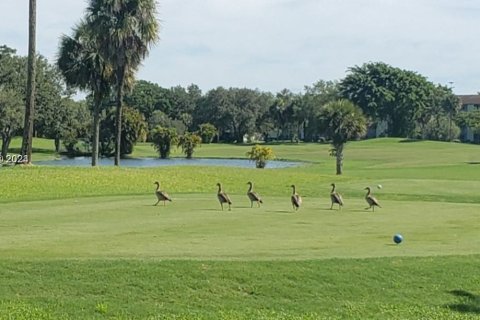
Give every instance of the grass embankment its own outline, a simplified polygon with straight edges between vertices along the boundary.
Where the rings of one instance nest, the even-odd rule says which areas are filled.
[[[329,146],[313,144],[282,144],[273,146],[278,158],[309,162],[298,168],[267,170],[228,168],[173,167],[169,168],[106,168],[16,167],[0,168],[0,274],[3,280],[0,289],[0,319],[134,318],[171,319],[472,319],[480,317],[479,239],[480,179],[478,146],[429,142],[402,142],[396,139],[378,139],[348,144],[345,155],[345,176],[334,176],[334,159],[328,156]],[[195,155],[209,157],[243,157],[251,146],[203,145]],[[383,206],[374,213],[365,211],[364,187],[382,184],[384,189],[374,191]],[[222,181],[234,201],[233,211],[220,212],[214,184]],[[336,182],[347,203],[342,211],[329,211],[330,182]],[[254,181],[265,202],[264,207],[251,209],[245,193],[247,180]],[[175,200],[165,206],[154,207],[153,183],[158,179]],[[52,141],[36,140],[34,160],[55,158]],[[296,184],[304,199],[304,206],[295,214],[289,202],[292,182]],[[133,156],[156,156],[150,145],[142,144]],[[395,246],[390,239],[397,232],[404,234],[405,242]]]

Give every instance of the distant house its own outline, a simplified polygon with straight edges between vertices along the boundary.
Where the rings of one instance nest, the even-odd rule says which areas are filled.
[[[457,97],[459,98],[461,106],[461,111],[469,112],[472,111],[480,110],[480,93],[475,95],[458,95]],[[475,133],[471,128],[467,127],[463,127],[461,130],[461,141],[480,143],[480,135]]]

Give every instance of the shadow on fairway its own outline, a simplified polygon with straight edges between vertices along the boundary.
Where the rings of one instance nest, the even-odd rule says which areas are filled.
[[[368,214],[369,213],[377,213],[378,211],[373,212],[371,209],[353,209],[348,211],[353,212],[359,212]]]
[[[463,313],[467,313],[480,314],[480,296],[464,290],[453,290],[448,292],[460,299],[460,303],[446,305],[451,310]]]
[[[402,139],[404,140],[400,140],[399,143],[409,143],[418,142],[422,142],[422,140],[416,139]]]
[[[340,209],[340,210],[337,208],[330,209],[329,207],[327,208],[318,208],[318,210],[325,211],[338,212],[336,211],[340,212],[345,209]]]
[[[297,211],[289,210],[268,210],[264,212],[269,213],[283,213],[281,214],[288,213],[294,213]]]

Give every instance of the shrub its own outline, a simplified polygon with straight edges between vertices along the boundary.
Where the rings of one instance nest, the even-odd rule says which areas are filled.
[[[172,145],[178,144],[178,137],[177,132],[175,128],[166,128],[158,126],[152,131],[152,144],[159,153],[160,154],[160,158],[165,159],[169,157]]]
[[[146,141],[147,124],[145,121],[144,116],[137,110],[127,106],[125,106],[123,110],[122,123],[122,132],[120,150],[121,155],[132,154],[134,146],[138,141]],[[115,108],[111,108],[105,112],[107,113],[101,123],[99,142],[99,151],[102,156],[111,156],[114,154],[115,146],[115,124],[116,112]]]
[[[457,139],[460,134],[460,128],[455,124],[453,120],[451,121],[445,116],[441,116],[437,118],[432,118],[425,126],[423,134],[424,138],[429,140],[446,141],[451,141]]]
[[[246,153],[250,160],[255,161],[256,165],[256,168],[265,168],[266,165],[268,160],[274,159],[275,157],[274,153],[272,149],[268,147],[258,146],[260,145],[255,145],[250,151]]]
[[[203,143],[207,143],[207,144],[212,142],[216,134],[217,136],[217,131],[216,127],[212,124],[208,123],[204,123],[199,125],[199,134],[201,137]]]
[[[202,140],[197,134],[189,132],[184,132],[186,133],[182,136],[181,136],[178,142],[178,146],[182,148],[182,152],[185,153],[187,159],[191,159],[193,154],[196,147],[201,144]]]

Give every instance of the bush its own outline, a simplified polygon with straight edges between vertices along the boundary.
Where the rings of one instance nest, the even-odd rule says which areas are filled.
[[[160,158],[165,159],[169,157],[172,145],[178,144],[178,136],[177,132],[175,128],[166,128],[158,126],[153,131],[151,135],[152,137],[152,144],[159,153],[160,154]]]
[[[454,140],[458,138],[460,134],[460,129],[454,122],[449,120],[449,118],[445,116],[442,116],[438,118],[432,118],[425,126],[424,130],[423,135],[425,139],[441,141],[450,141]]]
[[[151,134],[155,128],[159,126],[166,128],[175,128],[178,134],[182,134],[186,131],[186,127],[182,121],[173,119],[163,112],[159,110],[155,110],[152,114],[148,121],[148,129]],[[151,135],[148,136],[148,141],[152,141]]]
[[[275,157],[274,153],[272,149],[268,147],[264,147],[257,145],[255,145],[250,151],[246,153],[250,160],[255,161],[256,165],[256,168],[265,168],[266,165],[268,160],[274,159]]]
[[[212,142],[216,134],[217,136],[217,131],[216,127],[212,124],[208,123],[204,123],[199,125],[199,134],[201,138],[203,143],[207,143],[208,144]]]
[[[131,154],[137,141],[146,141],[147,124],[145,121],[144,117],[138,110],[125,106],[123,110],[122,121],[122,130],[120,150],[121,155]],[[111,156],[114,154],[115,146],[115,124],[116,112],[115,108],[110,108],[106,113],[105,118],[102,120],[100,128],[99,147],[99,151],[102,156]]]
[[[188,132],[184,132],[186,133],[182,136],[181,136],[178,142],[178,146],[182,148],[182,152],[185,153],[187,159],[191,159],[194,151],[197,146],[201,144],[202,140],[197,134]]]

